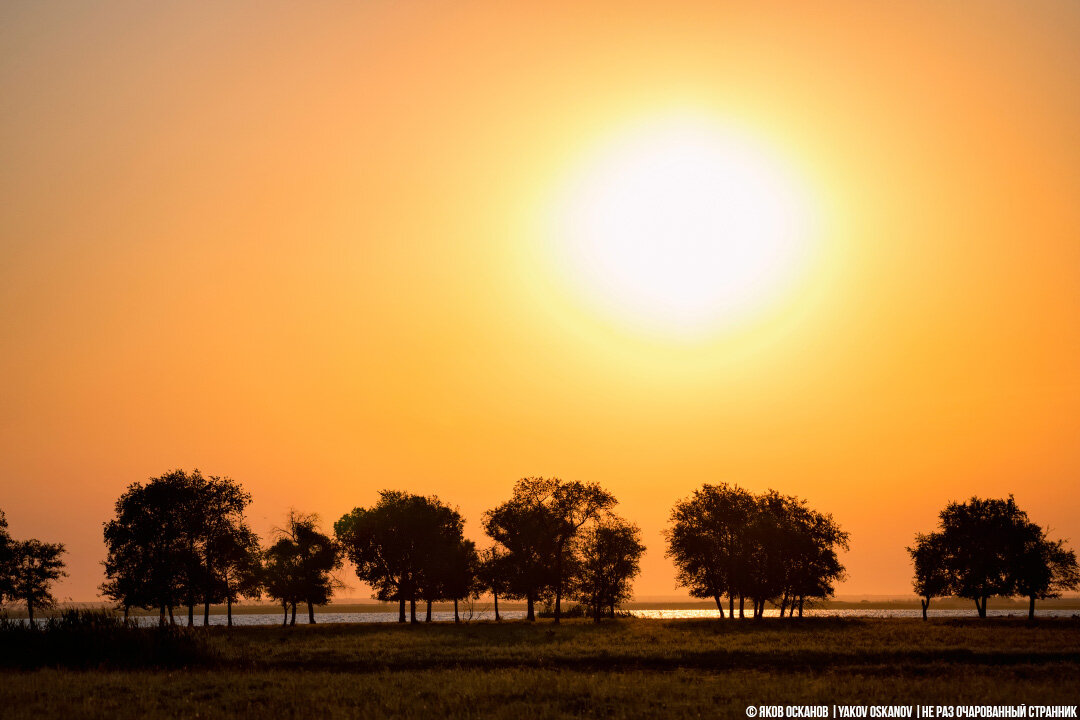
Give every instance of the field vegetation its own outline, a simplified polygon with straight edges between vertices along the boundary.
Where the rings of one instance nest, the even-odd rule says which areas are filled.
[[[298,625],[294,627],[168,628],[168,638],[187,637],[182,663],[159,656],[138,669],[99,652],[97,642],[55,644],[36,669],[11,661],[12,644],[4,640],[5,682],[0,685],[0,702],[6,717],[320,717],[663,717],[743,717],[748,704],[917,703],[1073,703],[1080,694],[1080,619],[1055,619],[1029,623],[1021,619],[895,620],[802,618],[753,622],[619,619],[598,625],[586,620],[528,623]],[[148,637],[167,637],[157,628],[134,631]]]

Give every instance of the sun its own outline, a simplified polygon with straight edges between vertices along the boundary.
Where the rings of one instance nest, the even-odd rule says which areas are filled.
[[[806,194],[797,178],[772,151],[753,138],[723,125],[698,119],[677,118],[641,124],[591,153],[566,183],[556,204],[554,238],[560,261],[581,293],[588,301],[624,322],[648,330],[684,336],[715,332],[740,324],[782,298],[797,282],[809,261],[812,218]]]

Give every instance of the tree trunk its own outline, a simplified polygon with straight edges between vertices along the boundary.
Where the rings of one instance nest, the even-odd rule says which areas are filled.
[[[165,627],[166,610],[165,605],[161,605],[160,609],[159,620],[159,627]]]
[[[296,622],[296,617],[297,603],[294,601],[290,603],[290,612],[291,610],[290,619],[290,626],[295,626]]]
[[[787,608],[788,601],[788,597],[786,593],[782,597],[780,607],[780,611],[779,615],[781,619],[785,617],[785,612]]]
[[[555,595],[554,614],[554,624],[560,623],[561,609],[562,581],[562,561],[563,549],[561,543],[557,546],[556,573]]]
[[[432,601],[428,600],[426,602],[426,613],[425,622],[430,623],[432,620]]]
[[[531,594],[527,596],[527,621],[535,621],[534,600],[533,596]]]
[[[226,601],[227,609],[227,627],[232,627],[232,611],[231,613],[232,602],[231,597],[227,597]]]
[[[194,623],[193,619],[194,617],[193,610],[194,612],[194,603],[189,603],[187,606],[188,614],[187,612],[188,618],[188,627],[193,627]]]
[[[800,595],[798,605],[798,617],[801,618],[803,617],[803,610],[805,597]]]
[[[204,626],[208,626],[210,623],[210,603],[208,599],[204,604],[204,611],[203,616],[204,622]]]
[[[123,619],[125,624],[127,624],[129,619],[129,608],[130,607],[125,604],[123,608]]]
[[[496,622],[500,621],[499,611],[498,606],[498,596],[497,592],[493,592],[494,602],[494,612]]]
[[[168,614],[170,626],[171,625],[175,626],[176,622],[175,621],[174,609],[172,605],[168,605]]]
[[[988,596],[984,596],[981,598],[975,598],[976,605],[979,617],[985,619],[986,617],[986,608]]]
[[[454,598],[453,602],[454,608],[454,622],[459,624],[460,620],[459,618],[458,603],[458,599]]]
[[[924,622],[928,620],[927,613],[930,604],[930,600],[927,596],[927,598],[921,598],[920,600],[922,615],[922,619]]]
[[[288,603],[283,601],[283,623],[282,627],[286,627],[288,623]]]
[[[728,614],[730,619],[735,619],[734,601],[734,597],[729,591],[728,598]]]
[[[1029,621],[1035,621],[1035,603],[1036,599],[1034,595],[1030,595],[1029,598],[1029,608],[1028,617]]]
[[[35,626],[33,611],[33,603],[32,599],[28,598],[26,602],[29,622],[30,626],[33,627]]]
[[[725,618],[723,606],[719,594],[714,594],[714,599],[719,611],[721,620]]]
[[[406,623],[406,603],[403,593],[399,597],[399,614],[398,623]]]
[[[416,602],[414,598],[410,598],[409,605],[410,603],[410,624],[417,624],[416,611]]]
[[[315,624],[316,622],[313,610],[313,605],[312,601],[308,600],[307,605],[308,612],[309,624]]]
[[[745,599],[741,594],[739,597],[739,618],[744,620],[745,616],[744,610]]]

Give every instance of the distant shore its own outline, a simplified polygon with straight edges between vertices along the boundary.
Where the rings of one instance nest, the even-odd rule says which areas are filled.
[[[832,600],[813,604],[814,609],[863,609],[867,610],[920,609],[918,598],[886,600]],[[353,599],[315,607],[315,613],[398,613],[397,603],[365,602]],[[626,610],[660,610],[715,609],[715,602],[700,600],[649,600],[627,602],[621,607]],[[264,602],[235,603],[232,609],[233,615],[254,614],[282,614],[281,605]],[[95,609],[112,607],[108,602],[65,602],[46,612],[35,611],[35,617],[55,616],[64,609],[77,608]],[[1080,610],[1080,596],[1041,600],[1037,607],[1043,609]],[[992,599],[988,604],[989,609],[1027,611],[1027,601],[1018,599]],[[935,600],[931,607],[935,609],[974,609],[973,602],[965,599],[946,598]],[[14,618],[26,617],[25,608],[14,603],[0,607],[0,612]],[[519,611],[525,609],[525,602],[499,601],[499,611]],[[473,602],[475,609],[491,610],[493,604],[489,598]],[[437,612],[453,611],[452,603],[435,603],[432,608]],[[131,609],[131,615],[138,616],[156,615],[157,611]],[[225,615],[225,605],[211,605],[211,615]],[[186,620],[186,608],[174,608],[178,622]],[[201,617],[203,610],[202,604],[195,607],[195,617]],[[427,608],[418,604],[417,609],[418,614]],[[775,607],[768,603],[767,608]]]

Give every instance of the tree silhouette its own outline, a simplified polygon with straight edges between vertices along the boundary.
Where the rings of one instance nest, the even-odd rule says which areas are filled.
[[[217,580],[220,584],[219,593],[226,605],[227,625],[232,626],[232,605],[243,597],[257,599],[261,595],[263,588],[262,552],[260,548],[258,536],[245,525],[235,527],[229,532],[213,536],[208,544],[217,569]]]
[[[454,610],[454,623],[460,622],[459,611],[459,601],[476,594],[478,581],[477,577],[480,561],[473,541],[454,537],[440,560],[442,564],[442,597],[452,601]]]
[[[0,604],[12,596],[13,588],[15,545],[8,532],[8,524],[4,512],[0,509]]]
[[[749,526],[756,509],[753,496],[741,488],[723,483],[718,485],[704,485],[689,498],[676,503],[671,514],[671,523],[665,534],[668,544],[667,556],[675,563],[678,584],[688,589],[691,596],[713,599],[724,618],[721,595],[728,594],[730,617],[734,618],[734,601],[738,596],[741,612],[751,561],[747,548]]]
[[[988,599],[994,596],[1023,596],[1029,599],[1029,618],[1034,620],[1035,600],[1057,596],[1064,590],[1076,588],[1080,579],[1075,554],[1065,548],[1062,540],[1050,540],[1043,528],[1031,521],[1011,495],[1004,499],[985,499],[974,497],[963,503],[951,502],[939,513],[939,532],[917,535],[914,547],[908,549],[915,564],[915,589],[924,599],[924,616],[931,596],[947,594],[974,600],[979,617],[985,618]]]
[[[590,610],[595,622],[599,622],[606,609],[614,617],[617,606],[630,598],[632,581],[640,571],[639,562],[645,548],[640,541],[640,531],[638,527],[610,513],[585,530],[579,542],[580,555],[574,585],[574,596]]]
[[[479,563],[477,569],[477,589],[481,592],[487,591],[492,593],[494,605],[494,616],[496,621],[500,621],[499,604],[499,597],[505,595],[510,582],[511,565],[507,562],[508,557],[506,552],[497,546],[493,546],[486,549],[479,554]]]
[[[117,501],[115,507],[116,517],[104,525],[104,537],[108,553],[105,562],[106,580],[102,587],[103,594],[118,603],[126,613],[131,607],[159,608],[159,624],[164,625],[167,611],[171,622],[173,618],[172,608],[192,596],[190,572],[201,564],[192,556],[188,523],[188,510],[194,503],[192,482],[185,471],[175,470],[145,483],[133,483]]]
[[[253,534],[246,524],[244,513],[252,498],[236,482],[226,477],[205,477],[198,471],[175,470],[142,484],[133,483],[116,502],[116,517],[105,525],[104,535],[108,553],[105,563],[106,579],[101,591],[124,609],[125,616],[131,607],[160,608],[159,622],[164,625],[166,610],[172,620],[172,608],[177,604],[187,606],[189,626],[194,624],[194,605],[203,604],[204,624],[208,624],[210,604],[218,602],[227,602],[231,621],[231,605],[242,591],[254,592],[256,587],[246,580],[240,583],[254,557]],[[237,548],[246,548],[247,554],[239,552]]]
[[[52,544],[30,539],[15,544],[14,551],[11,596],[15,599],[23,601],[26,605],[30,623],[34,624],[34,608],[48,608],[55,604],[55,599],[51,593],[51,584],[60,577],[66,575],[61,557],[65,551],[63,544]]]
[[[1013,558],[1011,573],[1014,577],[1016,593],[1029,599],[1029,620],[1035,620],[1035,600],[1059,597],[1064,590],[1075,590],[1080,584],[1080,570],[1075,553],[1065,548],[1063,540],[1050,540],[1044,530],[1033,523],[1023,545]]]
[[[734,601],[739,601],[739,617],[744,616],[744,601],[751,599],[753,617],[762,618],[767,601],[779,606],[781,616],[798,611],[801,618],[806,600],[829,597],[834,592],[833,583],[844,575],[836,550],[848,548],[848,536],[829,515],[812,510],[805,501],[770,490],[757,496],[733,485],[706,485],[673,507],[670,526],[665,533],[668,543],[667,555],[676,564],[678,583],[687,588],[692,596],[713,599],[723,618],[724,612],[721,597],[727,594],[730,617],[735,618]]]
[[[202,562],[198,575],[201,597],[204,607],[204,625],[209,625],[210,603],[223,602],[227,604],[228,619],[231,625],[231,604],[236,599],[241,584],[250,592],[254,590],[249,577],[252,555],[257,549],[257,539],[246,523],[244,513],[252,497],[230,478],[212,476],[203,480],[196,470],[193,479],[194,502],[189,519],[189,536],[193,537],[193,549]]]
[[[915,590],[920,599],[923,620],[927,621],[927,614],[932,598],[951,595],[952,591],[948,566],[948,558],[944,538],[941,533],[917,534],[914,546],[906,548],[913,560],[915,575],[913,583]]]
[[[336,583],[332,575],[333,570],[341,567],[341,549],[332,538],[318,529],[318,517],[313,514],[303,514],[292,511],[288,515],[285,527],[276,530],[277,539],[267,551],[264,573],[265,583],[268,594],[281,602],[286,611],[291,611],[290,624],[294,625],[297,605],[302,602],[307,606],[309,624],[315,624],[314,606],[326,604],[329,600]]]
[[[561,615],[561,601],[569,575],[567,571],[574,561],[574,540],[580,530],[616,504],[615,498],[596,484],[562,480],[558,478],[524,478],[516,483],[510,500],[487,512],[484,517],[485,532],[506,550],[512,569],[510,591],[517,597],[526,597],[528,620],[535,619],[534,605],[537,599],[549,593],[554,597],[554,621],[559,623]]]
[[[335,523],[334,531],[349,560],[355,565],[358,577],[372,588],[375,597],[383,601],[397,600],[399,604],[399,623],[406,620],[405,603],[409,603],[409,621],[416,623],[415,603],[419,599],[434,600],[451,596],[452,567],[462,571],[462,565],[446,565],[456,562],[455,549],[462,550],[466,546],[473,548],[463,537],[464,521],[457,510],[446,505],[435,496],[425,497],[397,491],[383,490],[379,495],[379,501],[371,508],[356,508]],[[464,594],[451,597],[458,600]]]

